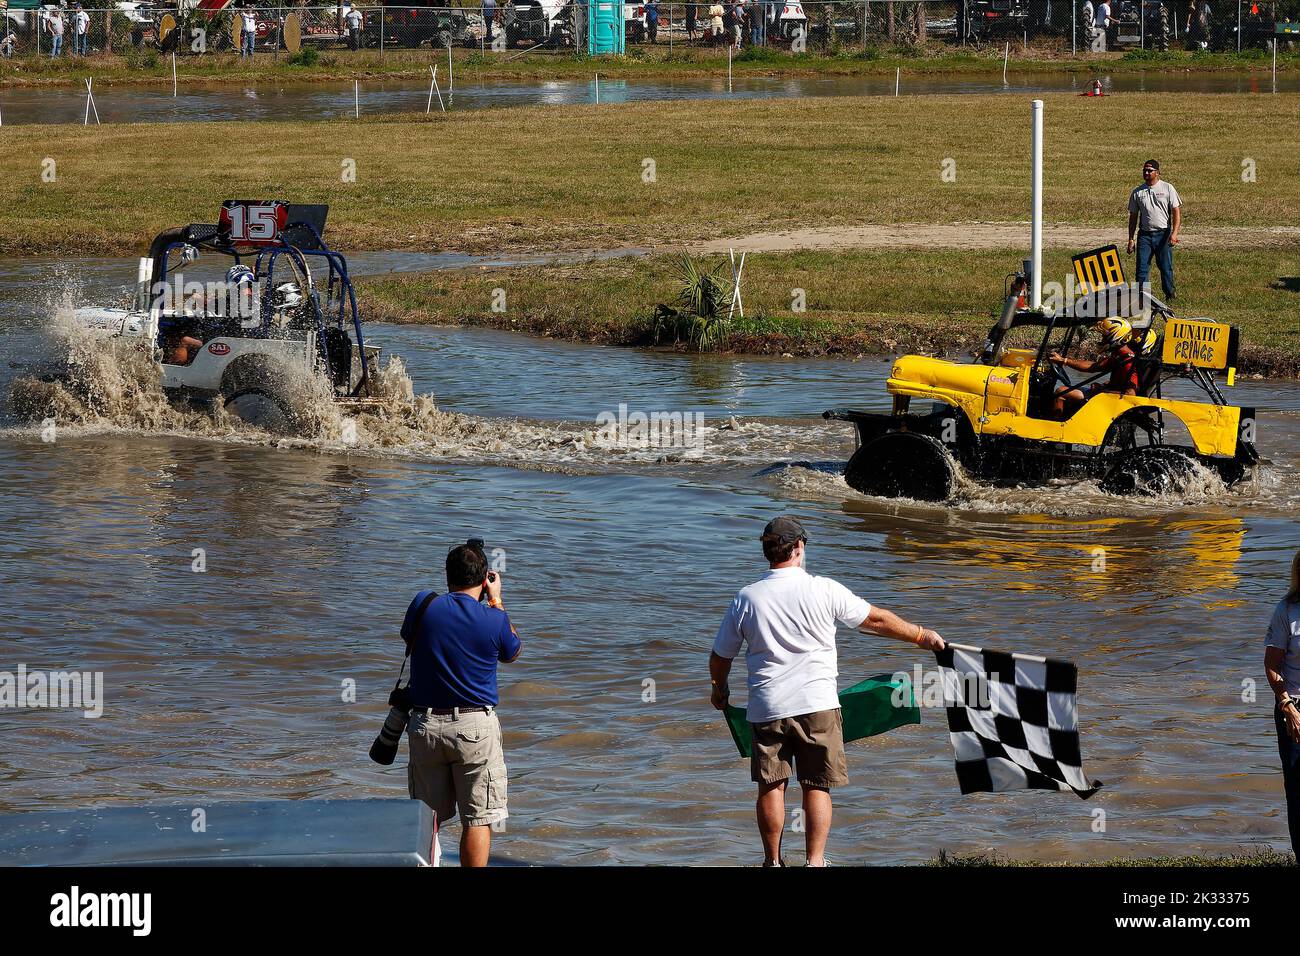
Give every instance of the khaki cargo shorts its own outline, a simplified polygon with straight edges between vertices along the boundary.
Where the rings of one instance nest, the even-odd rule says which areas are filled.
[[[751,723],[753,742],[751,761],[751,780],[760,783],[773,783],[789,779],[793,765],[801,786],[827,789],[848,783],[847,764],[843,738],[842,713],[838,708],[756,724]]]
[[[507,816],[507,772],[504,760],[499,720],[496,712],[473,711],[460,711],[459,715],[432,716],[420,711],[413,711],[408,728],[410,760],[408,767],[408,787],[411,798],[422,800],[435,812],[440,826],[460,812],[462,826],[486,826],[505,820]]]

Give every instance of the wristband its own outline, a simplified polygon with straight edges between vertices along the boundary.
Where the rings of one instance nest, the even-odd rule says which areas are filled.
[[[918,624],[917,626],[918,630],[917,636],[913,643],[917,644],[919,646],[921,641],[924,639],[925,629],[923,626]]]

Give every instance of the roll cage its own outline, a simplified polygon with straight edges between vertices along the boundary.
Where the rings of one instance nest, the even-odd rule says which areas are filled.
[[[982,365],[1000,365],[1008,334],[1014,330],[1026,328],[1042,328],[1042,337],[1036,349],[1032,369],[1037,374],[1043,374],[1051,351],[1055,350],[1064,355],[1083,341],[1087,331],[1111,311],[1103,308],[1102,293],[1078,298],[1068,309],[1048,312],[1020,308],[1018,295],[1008,294],[1005,299],[1002,314],[991,330],[978,359]],[[1141,396],[1161,398],[1164,383],[1176,378],[1183,378],[1193,382],[1215,405],[1226,406],[1227,402],[1214,378],[1213,371],[1192,365],[1165,366],[1161,357],[1161,342],[1146,355],[1137,357]],[[1135,330],[1144,331],[1152,327],[1156,320],[1173,317],[1173,310],[1148,292],[1142,292],[1142,298],[1149,309],[1123,316],[1131,321]],[[1077,389],[1089,386],[1108,376],[1110,371],[1102,371],[1073,384]],[[1055,335],[1062,335],[1060,342],[1052,344]]]

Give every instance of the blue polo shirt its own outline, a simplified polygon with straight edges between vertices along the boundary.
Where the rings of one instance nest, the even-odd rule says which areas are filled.
[[[418,593],[408,608],[400,633],[411,646],[411,681],[412,701],[419,707],[447,708],[498,705],[497,663],[513,661],[521,649],[521,643],[513,631],[505,611],[488,607],[462,591],[443,594],[431,601],[420,619],[414,620],[420,604],[430,592],[426,590]]]

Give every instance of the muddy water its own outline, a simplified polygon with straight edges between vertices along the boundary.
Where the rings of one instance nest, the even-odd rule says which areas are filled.
[[[178,96],[159,88],[96,88],[95,105],[104,123],[279,119],[328,119],[363,113],[424,111],[428,104],[429,84],[423,80],[363,80],[358,94],[350,82],[304,83],[242,88],[181,85]],[[735,77],[729,93],[724,71],[716,78],[600,80],[599,97],[603,103],[674,99],[751,99],[822,96],[894,95],[894,76],[820,77]],[[452,109],[581,104],[597,100],[594,80],[475,81],[467,71],[460,74],[453,93],[442,91]],[[1088,88],[1094,76],[1079,74],[1013,72],[1005,84],[1000,76],[933,75],[904,77],[900,91],[903,95],[1078,92]],[[1270,74],[1226,71],[1213,73],[1099,73],[1108,94],[1147,92],[1268,93],[1273,89]],[[5,123],[83,123],[86,103],[85,92],[69,89],[15,89],[0,91],[0,103]],[[1278,92],[1300,90],[1300,78],[1286,72],[1277,78]]]
[[[967,643],[1067,657],[1078,662],[1085,768],[1107,786],[1092,802],[1046,793],[959,796],[942,714],[850,748],[851,785],[839,794],[830,854],[837,863],[919,862],[945,848],[1060,861],[1285,845],[1280,778],[1262,676],[1261,633],[1299,539],[1300,387],[1290,383],[1243,382],[1232,397],[1261,410],[1261,449],[1269,462],[1257,487],[1231,492],[1209,485],[1157,503],[1112,500],[1086,484],[1035,491],[970,489],[950,508],[870,499],[850,491],[835,472],[852,448],[847,427],[816,418],[832,404],[879,404],[886,363],[739,359],[643,353],[460,330],[375,326],[371,338],[406,364],[390,373],[395,399],[383,413],[361,419],[358,444],[344,445],[328,421],[314,441],[279,442],[235,424],[164,415],[109,364],[99,366],[99,411],[63,424],[51,444],[5,409],[0,441],[0,611],[6,624],[2,668],[103,670],[108,702],[98,721],[61,711],[0,711],[0,809],[405,794],[403,763],[381,770],[366,759],[399,658],[396,626],[412,592],[433,582],[447,545],[476,533],[506,554],[506,600],[526,642],[522,659],[502,672],[502,710],[511,774],[511,820],[499,846],[528,861],[604,863],[750,863],[758,861],[747,772],[707,700],[707,648],[731,593],[762,571],[755,536],[770,514],[795,511],[811,529],[810,568]],[[703,413],[705,446],[693,456],[591,445],[597,414],[628,408]],[[931,663],[922,653],[880,639],[841,635],[841,681]],[[7,393],[50,315],[35,305],[0,336],[0,389]],[[403,376],[438,403],[402,401]],[[1262,702],[1242,702],[1244,681],[1255,681]],[[192,572],[193,549],[205,549],[206,573]],[[1106,832],[1093,832],[1096,807],[1106,810]]]

